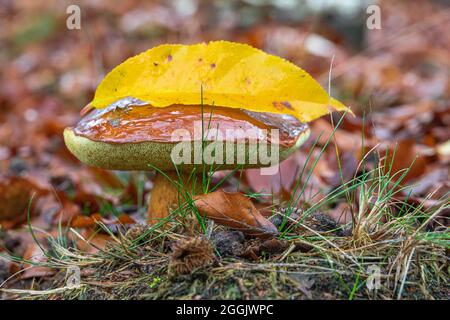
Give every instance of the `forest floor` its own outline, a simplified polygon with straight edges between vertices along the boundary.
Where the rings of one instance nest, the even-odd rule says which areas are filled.
[[[381,1],[382,30],[366,30],[364,18],[348,19],[333,13],[295,16],[295,12],[270,5],[259,6],[240,0],[229,9],[212,2],[203,2],[190,14],[163,1],[140,3],[131,0],[118,3],[99,1],[82,5],[83,18],[81,30],[68,30],[65,25],[66,9],[64,2],[50,4],[46,1],[11,2],[0,9],[0,47],[8,49],[0,51],[0,237],[0,298],[8,299],[448,299],[450,266],[449,199],[450,130],[450,9],[439,1],[416,1],[413,8],[408,1]],[[194,43],[222,38],[247,43],[290,60],[304,69],[353,110],[354,114],[325,116],[311,123],[311,137],[301,148],[281,164],[277,176],[264,176],[256,169],[233,172],[216,172],[211,178],[212,186],[220,182],[222,190],[243,193],[279,230],[274,238],[256,238],[207,220],[197,220],[188,204],[174,211],[169,219],[152,226],[146,224],[147,201],[153,186],[154,173],[105,171],[83,165],[65,148],[61,132],[81,119],[78,111],[91,100],[96,87],[106,73],[127,58],[161,43]]]

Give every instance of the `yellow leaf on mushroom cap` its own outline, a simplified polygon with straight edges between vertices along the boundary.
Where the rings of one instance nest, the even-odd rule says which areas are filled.
[[[305,71],[293,64],[279,57],[271,55],[247,45],[225,41],[215,41],[213,42],[190,45],[160,45],[127,60],[112,70],[103,80],[98,87],[91,105],[97,108],[103,108],[122,98],[131,97],[145,101],[155,107],[164,107],[175,104],[188,105],[197,105],[201,103],[201,89],[203,89],[203,104],[244,109],[251,111],[293,115],[303,122],[308,122],[330,112],[330,107],[339,110],[348,110],[343,104],[329,96],[327,92]]]

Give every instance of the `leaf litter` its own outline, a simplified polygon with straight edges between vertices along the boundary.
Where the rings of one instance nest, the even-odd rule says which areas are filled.
[[[288,26],[273,13],[274,21],[269,25],[260,17],[245,29],[234,20],[225,26],[215,25],[212,18],[201,21],[207,28],[196,29],[199,17],[182,16],[165,3],[155,6],[127,3],[105,4],[100,8],[91,8],[97,16],[110,17],[98,21],[89,36],[78,44],[74,33],[59,33],[53,23],[66,18],[44,2],[37,4],[50,15],[36,26],[43,33],[30,33],[13,20],[0,40],[7,50],[0,57],[2,65],[0,96],[0,287],[2,298],[104,299],[121,298],[146,299],[180,298],[199,299],[203,298],[370,299],[406,298],[447,299],[449,266],[448,150],[450,115],[448,68],[449,64],[448,11],[437,2],[419,1],[412,9],[407,1],[381,4],[382,10],[405,18],[383,20],[383,29],[367,35],[367,47],[358,54],[347,44],[347,33],[341,34],[327,27],[311,30],[309,21],[295,20]],[[345,117],[329,142],[338,121],[336,117],[323,117],[312,123],[312,137],[304,147],[281,164],[282,170],[276,178],[259,175],[257,170],[238,171],[220,186],[223,190],[240,193],[231,197],[245,204],[243,210],[232,204],[217,207],[227,196],[221,191],[202,201],[204,213],[215,218],[215,224],[208,219],[208,231],[200,236],[197,229],[184,228],[183,221],[192,212],[176,212],[173,219],[157,229],[144,225],[145,199],[152,187],[151,181],[135,173],[114,173],[83,167],[65,148],[61,138],[63,129],[78,120],[80,107],[88,103],[101,76],[127,58],[157,44],[172,42],[180,37],[180,29],[186,43],[222,38],[225,32],[230,40],[242,42],[286,58],[302,67],[316,79],[329,78],[329,52],[316,53],[308,38],[325,39],[336,54],[332,75],[333,95],[352,107],[356,117]],[[277,228],[277,237],[256,238],[238,223],[243,215],[271,230],[267,221]],[[375,293],[363,286],[368,276],[368,267],[375,263],[381,268],[382,288]],[[83,285],[70,289],[65,287],[67,266],[80,266]],[[158,19],[149,27],[136,12],[156,13],[170,13],[171,19]],[[8,10],[33,18],[36,8],[24,3],[13,3]],[[285,98],[269,101],[267,107],[288,109],[293,104]],[[154,34],[150,43],[142,43],[141,35]],[[205,70],[218,70],[212,64],[205,61]],[[259,12],[260,8],[247,4],[250,12]],[[221,173],[215,173],[212,181],[219,182]],[[168,62],[178,62],[175,53]]]

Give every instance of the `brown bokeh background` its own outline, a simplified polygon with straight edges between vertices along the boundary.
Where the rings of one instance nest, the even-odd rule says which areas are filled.
[[[59,221],[98,214],[139,220],[145,211],[145,198],[151,187],[151,174],[133,173],[116,173],[85,167],[68,153],[61,138],[63,129],[79,120],[79,112],[92,98],[96,87],[106,73],[126,58],[162,43],[192,43],[221,39],[243,42],[290,60],[310,73],[327,89],[332,59],[331,84],[333,95],[352,107],[356,117],[346,116],[330,146],[320,160],[309,183],[308,191],[303,200],[312,203],[342,183],[336,160],[339,156],[343,169],[343,179],[348,180],[354,176],[364,152],[372,149],[396,151],[395,170],[400,170],[415,162],[406,179],[407,184],[415,184],[410,201],[417,203],[424,200],[429,193],[438,189],[426,203],[430,207],[439,203],[449,190],[450,88],[450,8],[447,1],[378,1],[381,11],[381,30],[369,30],[366,25],[368,3],[361,1],[328,1],[329,5],[316,1],[217,1],[195,0],[165,1],[46,1],[2,0],[0,6],[0,218],[3,229],[18,229],[24,224],[30,196],[37,193],[33,206],[33,223],[51,231]],[[305,147],[283,163],[280,175],[273,177],[261,177],[256,169],[244,173],[243,190],[256,192],[273,191],[283,200],[292,196],[295,175],[303,165],[314,140],[324,133],[312,154],[317,155],[333,128],[329,115],[312,123],[313,135]],[[74,4],[81,8],[81,30],[67,30],[67,7]],[[341,221],[347,221],[345,203],[337,203],[329,208],[329,214]],[[410,189],[398,195],[406,198]],[[333,123],[337,122],[341,115],[335,114]],[[226,187],[234,188],[232,180]],[[341,150],[336,154],[334,144]]]

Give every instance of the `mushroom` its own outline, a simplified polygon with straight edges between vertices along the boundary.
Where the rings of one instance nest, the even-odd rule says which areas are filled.
[[[68,149],[81,161],[89,165],[101,168],[115,170],[157,170],[153,183],[148,208],[149,222],[153,223],[168,216],[171,210],[181,203],[186,191],[193,195],[202,193],[199,172],[204,168],[216,170],[264,167],[271,166],[283,160],[305,142],[309,135],[309,127],[290,115],[254,112],[245,110],[206,105],[173,105],[159,109],[134,98],[125,98],[103,109],[90,110],[77,125],[65,129],[64,138]],[[212,155],[216,156],[217,151],[223,152],[222,163],[205,161],[205,157],[195,158],[195,143],[200,144],[201,152],[214,145]],[[176,154],[187,153],[182,155],[191,160],[178,165],[174,164],[173,150]],[[270,156],[271,162],[264,161],[260,156],[252,157],[252,153],[260,151]],[[180,181],[184,185],[183,190],[173,181]],[[180,128],[184,135],[174,135]],[[263,140],[266,144],[267,150],[261,149]],[[214,143],[224,143],[217,149]],[[277,132],[279,136],[277,140],[273,132]],[[218,140],[218,133],[222,134],[222,139]],[[180,146],[186,146],[180,153]],[[232,135],[223,135],[224,131]]]
[[[123,170],[157,170],[149,205],[149,221],[153,222],[166,217],[174,205],[180,204],[182,200],[206,190],[200,188],[198,172],[202,171],[202,179],[206,169],[217,170],[271,166],[283,160],[307,139],[310,132],[306,123],[329,113],[332,109],[344,111],[347,107],[332,97],[305,71],[282,58],[270,55],[248,45],[224,41],[214,41],[190,45],[168,44],[157,46],[128,59],[109,72],[99,85],[83,119],[74,128],[67,128],[64,133],[65,141],[70,151],[84,163],[106,169]]]

